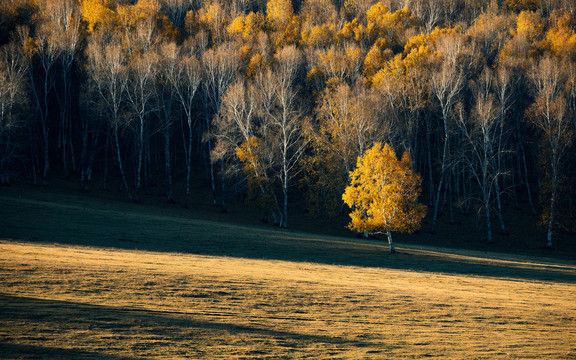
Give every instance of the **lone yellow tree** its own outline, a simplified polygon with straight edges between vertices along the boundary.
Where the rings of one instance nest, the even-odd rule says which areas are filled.
[[[392,231],[406,232],[411,233],[419,229],[421,222],[426,212],[426,207],[418,202],[418,198],[421,191],[421,176],[412,171],[412,163],[409,155],[406,151],[400,160],[396,156],[394,150],[387,144],[376,143],[371,149],[367,150],[363,156],[358,157],[356,169],[350,172],[351,183],[346,189],[342,197],[344,202],[352,208],[351,221],[348,227],[352,230],[372,234],[387,234],[391,254],[396,252],[392,239]]]

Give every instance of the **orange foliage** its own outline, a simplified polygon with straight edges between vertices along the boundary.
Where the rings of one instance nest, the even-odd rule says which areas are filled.
[[[571,57],[575,55],[576,51],[576,33],[574,30],[574,21],[570,13],[563,12],[561,13],[554,13],[553,16],[557,18],[554,26],[547,31],[545,36],[545,40],[547,47],[554,55]]]
[[[346,189],[342,197],[344,201],[352,210],[349,228],[355,231],[370,233],[384,233],[388,234],[392,231],[406,232],[411,233],[419,229],[426,212],[426,207],[417,201],[421,191],[421,177],[412,170],[411,158],[406,151],[399,161],[394,151],[388,144],[382,145],[377,143],[358,158],[356,169],[350,172],[350,184]]]
[[[80,9],[82,16],[82,20],[87,23],[87,32],[90,33],[94,31],[97,27],[102,26],[107,26],[113,24],[115,20],[116,14],[110,8],[110,4],[108,0],[80,0]]]

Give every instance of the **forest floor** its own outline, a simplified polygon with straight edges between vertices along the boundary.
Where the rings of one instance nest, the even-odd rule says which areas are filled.
[[[320,234],[331,222],[325,219],[314,221],[295,215],[291,223],[300,230],[313,227],[314,232],[278,229],[255,221],[255,212],[240,211],[241,206],[232,202],[227,213],[220,213],[207,199],[190,209],[160,201],[152,195],[144,197],[141,205],[118,199],[118,193],[86,195],[53,184],[50,188],[20,186],[0,189],[0,353],[3,358],[87,358],[126,359],[147,357],[162,358],[401,358],[539,358],[558,359],[576,358],[576,262],[570,247],[561,242],[554,250],[543,251],[532,233],[517,250],[498,243],[488,248],[482,243],[479,223],[450,237],[450,230],[398,237],[398,255],[388,256],[386,241],[357,239],[339,225],[332,235]],[[465,228],[466,223],[441,227]],[[522,238],[512,234],[501,239]]]

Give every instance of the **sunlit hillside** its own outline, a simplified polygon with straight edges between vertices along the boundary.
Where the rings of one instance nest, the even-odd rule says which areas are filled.
[[[398,244],[398,255],[388,256],[385,242],[324,236],[204,220],[167,214],[149,207],[135,206],[80,197],[59,202],[31,197],[8,196],[5,191],[0,198],[2,216],[16,211],[21,221],[0,217],[0,352],[3,359],[42,358],[122,359],[145,358],[247,358],[380,359],[384,358],[509,359],[566,359],[576,356],[576,308],[573,300],[576,283],[575,261]]]

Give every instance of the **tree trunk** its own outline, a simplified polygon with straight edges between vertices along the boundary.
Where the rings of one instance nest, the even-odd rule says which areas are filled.
[[[524,174],[524,181],[526,185],[526,188],[530,206],[531,210],[534,215],[536,214],[536,211],[534,207],[532,198],[528,175],[527,165],[524,147],[522,144],[520,144],[521,156],[523,164]]]
[[[188,142],[183,144],[187,147],[185,148],[186,168],[187,171],[186,176],[186,184],[185,203],[185,207],[188,207],[190,198],[191,176],[192,139],[193,135],[192,126],[191,114],[187,113],[188,135]]]
[[[220,162],[221,168],[221,202],[222,212],[227,212],[227,207],[226,200],[227,196],[226,192],[225,171],[225,163],[223,159],[222,158]]]
[[[138,202],[140,201],[141,179],[142,169],[144,161],[144,121],[141,117],[139,120],[140,124],[139,125],[139,130],[137,142],[138,142],[138,161],[136,175],[135,190],[134,201]]]
[[[552,237],[553,231],[555,224],[555,211],[557,198],[558,186],[558,164],[557,159],[554,153],[552,160],[552,184],[550,204],[549,215],[549,221],[548,225],[547,238],[545,248],[552,248]]]
[[[490,203],[489,199],[485,199],[484,203],[486,210],[485,208],[485,212],[487,231],[487,241],[489,244],[494,243],[494,241],[492,235],[491,220],[490,207]]]
[[[500,224],[501,232],[504,236],[506,233],[505,223],[504,221],[501,200],[500,188],[498,178],[495,182],[496,192],[496,196],[498,215]]]
[[[109,154],[108,156],[109,146],[109,130],[107,130],[106,137],[105,148],[104,161],[103,188],[106,192],[108,189],[108,164],[109,158],[108,160]]]
[[[392,237],[392,234],[390,230],[387,231],[387,235],[390,251],[389,249],[389,254],[396,254],[396,252]]]
[[[115,143],[117,160],[122,180],[122,182],[127,192],[128,196],[132,202],[133,198],[128,185],[123,166],[119,141],[118,134],[118,126],[116,122],[114,125],[114,131]]]
[[[165,140],[165,161],[166,183],[166,192],[167,200],[170,202],[174,202],[173,195],[172,174],[171,165],[170,140],[170,134],[167,124],[164,132]]]

